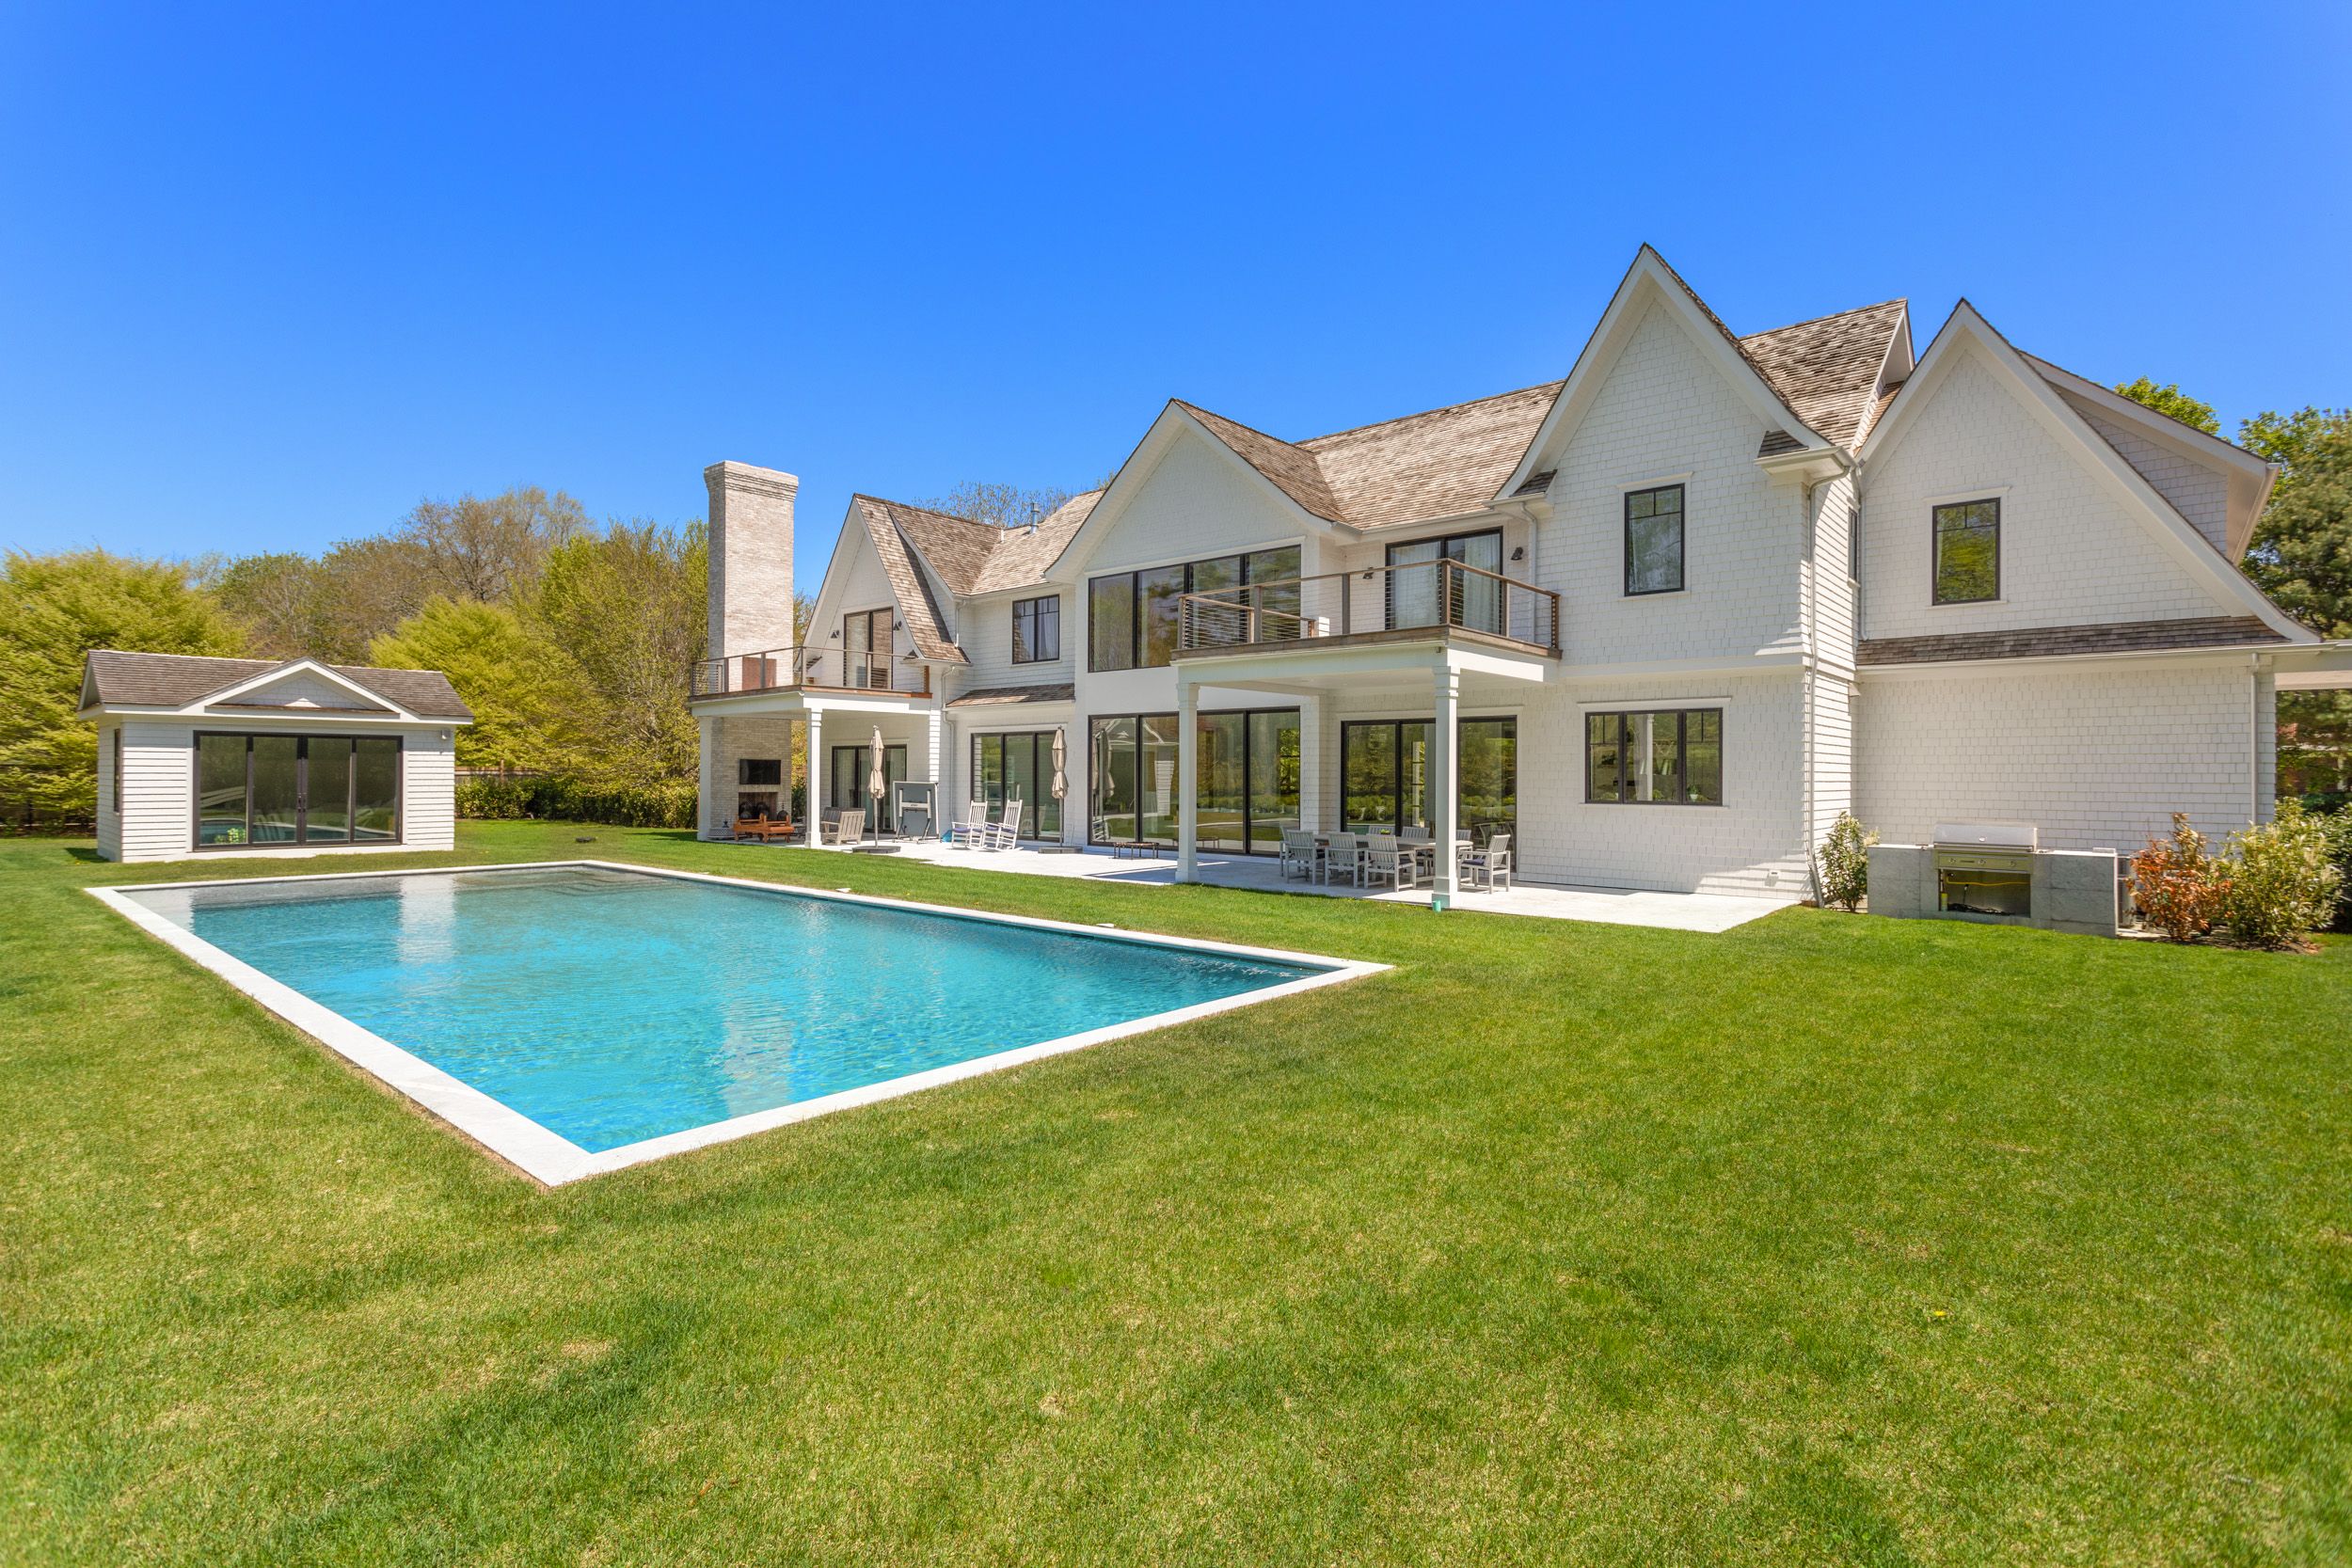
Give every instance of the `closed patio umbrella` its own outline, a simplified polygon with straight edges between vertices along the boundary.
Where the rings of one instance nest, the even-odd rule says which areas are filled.
[[[1061,727],[1057,727],[1051,753],[1053,771],[1051,789],[1052,798],[1058,801],[1066,798],[1068,786],[1065,768],[1067,757],[1065,732]]]
[[[870,747],[871,760],[866,788],[874,803],[868,817],[878,841],[882,802],[887,791],[884,764],[883,737],[878,724],[872,728]]]

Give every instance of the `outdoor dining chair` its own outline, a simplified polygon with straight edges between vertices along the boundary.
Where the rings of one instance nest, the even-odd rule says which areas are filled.
[[[1474,888],[1482,886],[1488,892],[1509,887],[1512,882],[1512,867],[1511,834],[1499,832],[1491,837],[1484,850],[1473,849],[1463,856],[1462,864],[1466,881]]]
[[[1317,871],[1318,853],[1314,833],[1296,828],[1284,828],[1281,833],[1281,847],[1278,867],[1279,875],[1286,879],[1294,874],[1311,881]]]
[[[1352,833],[1333,833],[1324,849],[1323,879],[1327,886],[1343,874],[1351,884],[1359,883],[1363,853],[1361,838]]]
[[[1410,846],[1391,835],[1380,835],[1365,845],[1360,878],[1366,885],[1383,882],[1397,890],[1419,884],[1419,865],[1417,853]]]

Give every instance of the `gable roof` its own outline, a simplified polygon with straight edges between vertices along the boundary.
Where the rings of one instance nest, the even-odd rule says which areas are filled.
[[[913,537],[920,536],[924,558],[953,593],[966,593],[989,552],[987,541],[974,537],[979,531],[995,531],[970,520],[860,494],[852,496],[852,506],[860,517],[885,575],[918,658],[961,664],[969,662],[948,633],[929,582],[915,562]]]
[[[1907,302],[1899,298],[1739,339],[1743,353],[1804,422],[1835,445],[1851,448],[1877,400],[1879,376],[1894,337],[1903,328]]]
[[[1867,462],[1875,461],[1901,439],[1922,404],[1957,356],[1972,344],[2018,394],[2025,407],[2143,517],[2157,541],[2224,600],[2238,605],[2293,643],[2316,641],[2315,635],[2285,614],[2134,465],[2088,421],[2056,384],[1963,297],[1863,442],[1858,454]]]
[[[473,715],[440,671],[327,665],[306,658],[280,660],[173,655],[99,649],[86,655],[83,709],[98,706],[185,707],[275,673],[320,668],[420,719],[471,721]],[[335,711],[313,708],[289,711]]]
[[[1104,494],[1100,489],[1074,496],[1030,527],[1005,528],[994,531],[998,536],[971,593],[991,593],[1037,585],[1047,580],[1051,570]]]

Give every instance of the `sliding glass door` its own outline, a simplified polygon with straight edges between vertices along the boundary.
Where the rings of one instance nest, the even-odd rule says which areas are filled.
[[[1052,798],[1052,752],[1055,731],[1039,731],[973,736],[971,797],[985,806],[991,820],[998,820],[1008,800],[1018,800],[1024,802],[1019,831],[1023,838],[1058,839],[1061,832],[1061,801]]]
[[[907,779],[909,750],[906,744],[885,742],[883,756],[885,793],[878,801],[868,793],[872,760],[871,745],[832,747],[828,798],[831,810],[865,811],[879,833],[896,832],[893,815],[895,791],[887,787]]]
[[[196,736],[193,815],[195,846],[199,848],[398,842],[403,744],[397,736],[324,736],[205,732]]]
[[[1280,831],[1299,821],[1299,712],[1290,708],[1200,713],[1196,767],[1198,806],[1197,843],[1201,848],[1229,853],[1271,853],[1279,848]],[[1177,768],[1179,731],[1174,714],[1147,714],[1093,719],[1089,733],[1090,844],[1144,842],[1172,848],[1178,831]]]
[[[1428,829],[1431,802],[1428,787],[1433,721],[1349,721],[1342,725],[1342,825],[1352,832],[1371,827]],[[1457,723],[1457,821],[1482,841],[1490,834],[1516,830],[1516,722],[1515,719],[1464,719]]]
[[[1389,625],[1393,627],[1448,625],[1495,634],[1503,632],[1500,574],[1502,564],[1502,534],[1497,530],[1470,534],[1397,544],[1388,546],[1389,574]],[[1434,563],[1445,560],[1472,570],[1447,572]]]

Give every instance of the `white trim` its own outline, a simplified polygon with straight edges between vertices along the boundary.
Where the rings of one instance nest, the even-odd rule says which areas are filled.
[[[1622,492],[1645,490],[1677,484],[1682,484],[1687,488],[1694,476],[1694,471],[1685,471],[1680,473],[1620,482],[1617,486]]]
[[[402,705],[342,675],[314,658],[305,657],[286,661],[273,668],[237,681],[195,700],[183,710],[194,714],[201,714],[215,705],[232,701],[235,697],[297,673],[312,673],[361,699],[371,707],[407,722],[425,721]]]
[[[383,872],[332,872],[277,878],[235,878],[87,888],[87,892],[132,922],[544,1184],[553,1186],[862,1105],[1386,971],[1390,965],[1275,949],[1131,931],[625,863],[581,860],[421,868]],[[138,903],[131,894],[359,878],[442,876],[567,867],[588,867],[998,925],[1008,925],[1097,940],[1321,967],[1323,973],[976,1058],[591,1153],[491,1097],[247,964]]]
[[[2012,487],[2008,483],[1959,490],[1950,493],[1923,498],[1920,503],[1931,508],[1987,499],[2006,500]],[[1933,523],[1932,515],[1930,520],[1931,530]]]
[[[1736,702],[1732,696],[1702,696],[1664,695],[1609,699],[1579,700],[1573,705],[1581,714],[1587,711],[1654,711],[1661,708],[1707,707],[1730,707]],[[1576,743],[1583,745],[1583,738],[1580,734]]]

